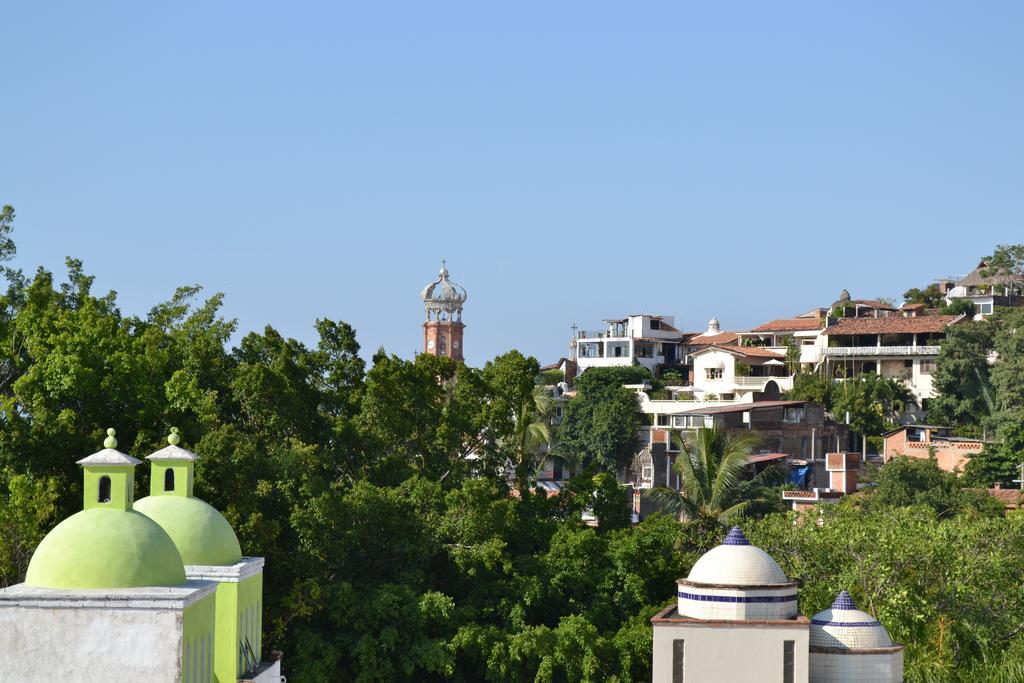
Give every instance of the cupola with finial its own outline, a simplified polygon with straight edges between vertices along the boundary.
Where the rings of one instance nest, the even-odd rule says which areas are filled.
[[[164,529],[174,542],[186,566],[197,565],[221,566],[232,565],[242,560],[241,548],[236,535],[228,522],[215,508],[193,495],[195,454],[179,445],[181,438],[177,428],[172,428],[167,439],[168,445],[146,457],[151,462],[151,495],[136,502],[136,509],[152,519]]]
[[[109,428],[101,450],[76,462],[83,467],[84,481],[84,509],[88,510],[93,508],[116,509],[126,511],[133,509],[134,489],[134,469],[141,461],[117,450],[116,430]]]
[[[446,262],[442,259],[442,265],[437,278],[422,290],[421,297],[425,307],[426,319],[424,323],[424,352],[432,355],[448,357],[459,361],[463,361],[463,331],[462,312],[463,306],[468,297],[465,289],[450,280]]]

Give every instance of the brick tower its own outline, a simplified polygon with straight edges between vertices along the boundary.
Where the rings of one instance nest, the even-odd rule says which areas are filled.
[[[451,358],[460,362],[464,360],[463,351],[463,341],[464,325],[461,319],[463,305],[467,298],[466,290],[451,281],[443,259],[438,278],[423,289],[421,296],[425,307],[426,319],[423,325],[424,333],[424,353]]]

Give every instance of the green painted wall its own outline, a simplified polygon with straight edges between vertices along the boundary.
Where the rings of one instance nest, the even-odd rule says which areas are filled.
[[[215,593],[211,593],[203,599],[185,608],[183,615],[182,662],[182,683],[210,683],[213,679],[216,648],[215,617],[217,602]]]
[[[108,509],[131,510],[134,497],[134,467],[126,466],[93,466],[89,465],[84,467],[84,509],[88,510],[93,508]],[[99,502],[99,495],[100,481],[104,477],[109,477],[111,485],[109,502]]]
[[[150,495],[171,495],[189,497],[193,495],[193,463],[189,461],[174,461],[163,460],[159,461],[151,461]],[[165,478],[167,470],[172,470],[174,474],[174,491],[165,491]]]
[[[216,649],[215,682],[220,683],[235,683],[245,667],[239,644],[247,637],[258,660],[262,656],[262,572],[237,583],[224,582],[219,584],[216,595]]]

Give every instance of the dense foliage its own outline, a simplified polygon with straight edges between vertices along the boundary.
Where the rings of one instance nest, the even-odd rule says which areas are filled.
[[[122,449],[140,456],[158,448],[170,425],[181,427],[187,446],[198,453],[196,494],[225,512],[248,554],[266,555],[264,642],[285,652],[289,681],[649,681],[652,614],[672,602],[675,582],[701,553],[721,541],[722,529],[657,515],[630,527],[623,491],[606,471],[632,455],[637,424],[636,394],[622,388],[623,381],[645,381],[644,371],[586,372],[567,411],[560,444],[590,469],[553,498],[531,490],[528,477],[547,438],[535,383],[539,364],[513,350],[476,369],[427,355],[408,360],[378,351],[366,368],[352,327],[340,321],[318,320],[312,345],[285,337],[271,327],[246,334],[232,347],[236,324],[220,315],[221,295],[201,300],[199,287],[183,287],[142,317],[122,313],[113,292],[97,295],[81,263],[70,259],[64,282],[41,268],[31,277],[5,269],[8,287],[0,303],[0,586],[21,580],[38,540],[60,519],[80,509],[80,474],[73,461],[98,449],[105,427],[115,426]],[[806,615],[827,605],[838,588],[848,588],[908,646],[908,680],[985,680],[1012,675],[1022,658],[1024,526],[1019,518],[1004,519],[960,491],[950,479],[893,468],[894,482],[805,524],[780,513],[743,521],[751,536],[803,582],[800,607]],[[0,212],[0,259],[10,259],[13,211]],[[137,486],[147,490],[147,467],[139,467]],[[598,518],[596,527],[582,523],[584,508]]]

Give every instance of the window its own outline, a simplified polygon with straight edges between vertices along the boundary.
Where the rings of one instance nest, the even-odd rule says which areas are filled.
[[[975,306],[977,314],[987,315],[991,314],[993,310],[993,304],[990,302],[983,303],[976,303]]]
[[[653,466],[643,466],[641,469],[641,484],[649,486],[653,484],[653,480],[654,470]]]
[[[794,647],[795,641],[791,640],[784,641],[783,656],[783,683],[794,683]]]
[[[685,665],[684,656],[684,639],[675,639],[673,643],[672,668],[672,683],[684,683],[684,669]]]
[[[109,476],[102,476],[99,481],[98,503],[108,503],[111,499],[111,481]]]
[[[650,329],[653,330],[659,330],[661,329],[660,324],[661,321],[656,319],[652,319],[650,322]]]
[[[784,412],[784,422],[786,423],[795,424],[803,422],[805,417],[805,409],[802,407],[798,407],[794,408],[786,408]]]
[[[933,374],[935,370],[936,366],[936,362],[932,360],[921,360],[919,368],[921,374]]]
[[[166,492],[175,491],[175,483],[174,470],[169,468],[165,471],[164,480],[164,491]]]
[[[722,379],[723,375],[723,368],[706,368],[705,371],[707,380],[718,380]]]
[[[439,337],[439,351],[443,353],[447,351],[447,338],[444,334]]]

